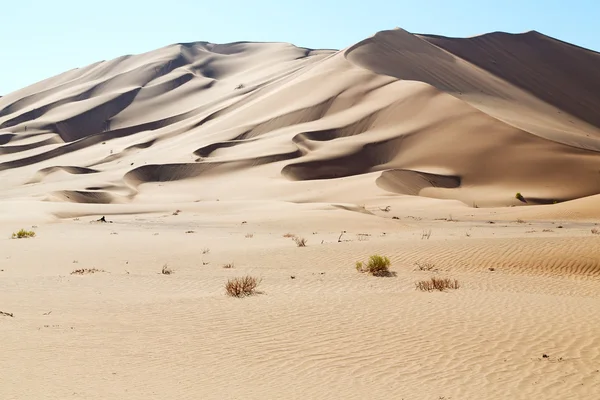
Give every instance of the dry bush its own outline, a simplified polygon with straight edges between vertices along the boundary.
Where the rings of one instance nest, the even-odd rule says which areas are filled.
[[[287,233],[282,236],[285,238],[295,238],[296,236],[296,235],[291,233]]]
[[[358,272],[365,272],[370,274],[374,276],[390,276],[393,274],[388,270],[391,263],[388,257],[377,255],[371,255],[366,265],[362,262],[356,262],[356,268]]]
[[[207,254],[211,251],[210,250],[209,248],[205,248],[202,250],[202,254]]]
[[[299,237],[294,237],[293,239],[297,246],[298,247],[306,247],[307,240],[305,238]]]
[[[245,235],[245,238],[253,238],[254,236],[254,234],[250,233],[249,233]]]
[[[12,313],[0,311],[0,316],[14,317],[14,314]]]
[[[12,235],[12,239],[32,238],[36,236],[36,233],[33,231],[28,231],[24,229],[20,229],[18,232],[14,232]]]
[[[92,274],[98,272],[106,272],[106,271],[94,268],[89,269],[85,268],[81,268],[83,269],[77,269],[71,272],[71,275],[77,275]]]
[[[415,283],[416,289],[418,290],[431,292],[436,290],[439,291],[444,291],[447,289],[459,289],[460,285],[457,279],[439,278],[433,277],[428,280],[422,280]]]
[[[257,278],[248,275],[248,276],[233,278],[228,280],[225,285],[226,292],[229,296],[236,297],[243,297],[252,295],[256,293],[256,287],[260,284],[261,280]]]
[[[520,218],[519,218],[516,220],[516,222],[522,224],[526,222],[522,219]]]
[[[226,269],[230,269],[234,268],[234,263],[232,262],[230,263],[225,264],[221,267]]]
[[[415,265],[419,271],[433,271],[431,270],[437,271],[437,269],[435,266],[435,264],[427,262],[415,262]]]
[[[161,274],[166,275],[170,275],[174,273],[173,269],[172,269],[166,264],[162,266]]]
[[[597,228],[592,228],[591,231],[591,233],[596,235],[600,235],[600,230]]]

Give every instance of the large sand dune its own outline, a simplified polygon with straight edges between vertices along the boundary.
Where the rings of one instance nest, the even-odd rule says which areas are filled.
[[[533,32],[517,35],[494,33],[465,39],[413,34],[400,29],[381,32],[342,51],[305,49],[282,43],[184,43],[75,69],[0,98],[0,312],[0,331],[0,398],[5,399],[502,399],[598,399],[600,381],[600,54]],[[226,278],[250,273],[263,278],[262,294],[244,299],[228,298],[222,289]],[[354,264],[373,254],[389,255],[395,277],[377,278],[355,272]],[[433,276],[459,278],[461,289],[443,293],[416,292],[413,282]],[[34,239],[11,240],[9,234],[23,227],[37,231]],[[287,232],[308,238],[307,248],[296,247]],[[101,270],[81,277],[70,272],[81,268]],[[159,274],[165,262],[176,271],[172,276]]]
[[[215,174],[231,181],[250,177],[299,181],[362,177],[366,188],[370,181],[384,182],[383,189],[393,193],[449,198],[480,207],[521,205],[514,195],[520,191],[530,204],[560,202],[600,194],[600,138],[599,101],[600,55],[532,32],[520,35],[496,33],[469,39],[450,39],[397,30],[381,32],[343,51],[315,51],[278,43],[178,44],[140,55],[129,56],[75,70],[0,98],[0,171],[10,194],[38,199],[49,193],[79,192],[79,196],[46,197],[53,200],[138,202],[145,183],[195,179],[187,188],[205,197],[202,179]],[[425,174],[438,177],[417,188],[411,183],[412,177]],[[231,185],[231,194],[239,198],[254,199],[254,194]],[[72,179],[79,167],[92,172],[83,179]],[[344,201],[343,196],[331,195],[317,200]],[[345,186],[345,181],[336,179],[331,184]],[[449,179],[455,179],[459,184],[443,185]]]

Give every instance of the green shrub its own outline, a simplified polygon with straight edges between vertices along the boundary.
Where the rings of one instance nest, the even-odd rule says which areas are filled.
[[[12,234],[12,238],[14,239],[31,238],[36,236],[36,233],[33,231],[28,231],[24,229],[20,229],[19,231]]]
[[[391,275],[389,268],[391,263],[388,257],[377,255],[372,255],[365,266],[362,262],[356,262],[356,267],[357,271],[361,272],[365,272],[370,274],[374,276],[387,276]]]

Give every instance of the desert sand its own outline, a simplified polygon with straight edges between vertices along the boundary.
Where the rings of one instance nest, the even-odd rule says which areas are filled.
[[[491,33],[472,38],[448,38],[396,30],[381,32],[341,51],[306,49],[283,43],[184,43],[75,69],[0,98],[0,372],[0,399],[595,399],[600,390],[600,54],[531,31],[523,34]],[[228,297],[223,286],[228,279],[250,274],[262,280],[255,295],[241,298]],[[392,277],[376,277],[355,271],[355,263],[375,254],[390,257]],[[433,293],[416,290],[415,281],[444,276],[461,282],[459,289]],[[11,239],[18,229],[34,230],[35,238]],[[307,239],[307,247],[297,247],[290,234]],[[165,264],[172,274],[160,273]]]

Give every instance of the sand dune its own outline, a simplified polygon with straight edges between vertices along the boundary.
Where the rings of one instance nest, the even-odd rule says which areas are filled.
[[[230,180],[252,174],[255,167],[264,166],[269,176],[279,171],[281,180],[333,179],[398,169],[458,178],[459,186],[410,190],[406,194],[456,199],[478,207],[524,205],[513,197],[519,191],[533,204],[561,202],[600,193],[597,164],[600,141],[600,124],[595,118],[598,98],[593,86],[598,79],[600,55],[535,33],[509,35],[497,33],[469,39],[450,39],[395,30],[382,32],[343,51],[314,51],[276,43],[235,43],[221,46],[203,42],[175,45],[140,55],[124,57],[70,72],[5,96],[0,101],[0,127],[2,131],[0,171],[23,178],[18,184],[31,181],[46,169],[67,165],[97,169],[115,187],[125,187],[134,175],[138,183],[203,177],[206,170],[225,174]],[[65,177],[61,190],[78,191],[84,190]],[[42,181],[26,192],[41,195],[48,191]],[[398,187],[412,186],[411,179],[388,188],[393,193],[403,193]],[[135,170],[154,164],[161,176]],[[570,70],[563,62],[549,64],[552,59],[569,59]]]
[[[599,392],[600,240],[600,54],[533,32],[518,35],[494,33],[466,39],[414,34],[398,29],[379,33],[341,51],[308,49],[282,43],[181,43],[76,69],[0,97],[0,221],[6,236],[0,235],[0,333],[2,337],[0,399],[114,398],[373,399],[596,399]],[[226,279],[246,273],[263,278],[260,295],[244,299],[227,298],[222,288]],[[373,254],[390,256],[394,277],[376,278],[355,272],[355,263]],[[434,276],[459,279],[461,289],[442,293],[416,292],[414,282]],[[11,232],[34,229],[36,238],[11,240]],[[308,247],[296,247],[291,234],[306,238]],[[159,273],[166,263],[175,271],[170,276]],[[77,268],[97,273],[71,275]]]

